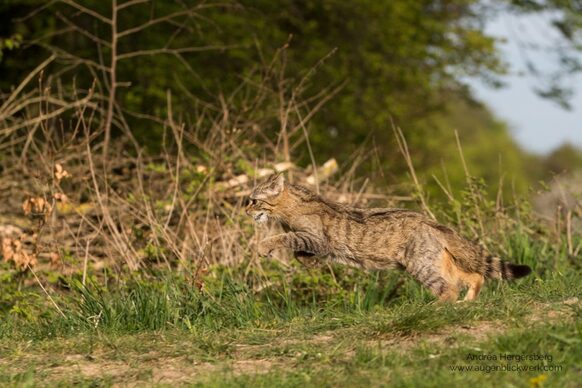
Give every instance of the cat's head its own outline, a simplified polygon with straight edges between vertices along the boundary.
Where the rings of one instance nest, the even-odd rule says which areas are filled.
[[[273,174],[266,180],[255,187],[251,193],[246,208],[246,214],[252,217],[257,223],[265,223],[269,218],[273,218],[275,209],[281,194],[282,194],[285,187],[284,175],[280,174]]]

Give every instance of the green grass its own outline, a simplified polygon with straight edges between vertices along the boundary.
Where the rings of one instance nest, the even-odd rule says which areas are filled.
[[[189,384],[211,386],[412,386],[536,386],[575,387],[582,378],[582,272],[576,258],[568,257],[565,249],[529,237],[518,231],[503,241],[509,261],[532,264],[534,274],[514,283],[489,281],[478,300],[470,303],[440,304],[421,286],[401,272],[364,272],[340,266],[307,269],[296,264],[286,268],[275,261],[265,260],[258,266],[238,268],[215,267],[204,277],[202,290],[184,274],[147,271],[104,284],[96,278],[83,287],[77,275],[53,280],[62,290],[52,294],[63,315],[37,290],[21,286],[22,276],[6,270],[0,308],[0,385],[19,386],[108,386],[116,384]],[[520,363],[539,369],[522,372],[451,370],[453,366],[470,366],[489,369],[508,364],[498,360],[466,360],[469,355],[546,354],[553,358],[540,364],[561,367],[560,371],[540,369],[538,360]]]
[[[443,304],[433,303],[431,296],[413,281],[400,273],[369,273],[338,267],[332,269],[308,270],[295,266],[286,270],[267,260],[262,266],[269,272],[242,277],[236,269],[216,268],[206,276],[204,288],[200,290],[177,275],[159,274],[135,277],[108,289],[95,284],[85,287],[70,279],[70,290],[55,298],[65,316],[45,304],[22,306],[5,315],[0,325],[0,385],[64,385],[108,386],[117,383],[168,383],[172,381],[213,386],[433,386],[471,384],[529,386],[539,380],[546,386],[575,386],[582,374],[582,305],[575,298],[582,295],[579,271],[557,271],[512,283],[490,282],[475,303]],[[451,365],[466,365],[466,354],[503,354],[550,354],[562,371],[499,372],[451,371]],[[501,362],[472,361],[472,365],[495,366]],[[255,289],[266,280],[271,285]]]

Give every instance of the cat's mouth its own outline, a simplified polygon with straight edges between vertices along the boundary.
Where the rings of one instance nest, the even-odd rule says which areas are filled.
[[[253,216],[255,222],[259,223],[263,223],[267,222],[268,216],[267,218],[267,214],[263,212],[260,212]]]

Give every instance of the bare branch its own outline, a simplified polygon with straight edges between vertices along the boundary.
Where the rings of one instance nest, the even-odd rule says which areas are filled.
[[[312,164],[313,170],[313,175],[315,179],[315,183],[316,193],[320,194],[319,178],[318,175],[317,166],[312,148],[309,139],[308,132],[305,126],[305,121],[302,117],[296,105],[294,107],[296,113],[299,118],[308,150]]]
[[[154,25],[168,21],[172,21],[174,19],[183,16],[199,16],[196,11],[204,9],[220,7],[226,6],[226,4],[201,4],[190,8],[165,15],[148,21],[143,24],[137,26],[132,28],[127,29],[118,33],[120,39],[126,36],[140,31],[148,28]]]
[[[57,54],[62,58],[72,60],[100,70],[105,72],[109,72],[110,70],[109,68],[89,59],[80,57],[76,55],[70,53],[58,47],[49,44],[38,42],[38,45],[45,48],[50,51]]]
[[[117,41],[118,37],[117,28],[117,0],[112,0],[111,47],[111,54],[109,72],[109,77],[110,81],[109,86],[109,96],[104,129],[105,136],[103,146],[103,164],[107,162],[108,149],[111,135],[111,126],[114,112],[116,95],[117,81],[116,77],[117,73],[116,69],[118,60],[117,49]]]
[[[102,15],[95,11],[81,5],[72,0],[62,0],[60,1],[84,13],[94,17],[95,18],[107,24],[112,25],[112,20]]]
[[[299,123],[290,131],[290,136],[292,136],[298,132],[304,125],[307,122],[330,100],[336,96],[344,87],[347,83],[347,80],[346,80],[340,84],[329,93],[324,96],[317,103],[308,113],[305,117],[301,119]]]
[[[59,12],[58,13],[57,11],[56,16],[64,22],[74,30],[90,39],[95,43],[103,45],[107,47],[111,47],[110,43],[92,34],[86,30],[82,28],[81,28],[75,24],[69,19],[63,15]]]
[[[244,47],[241,45],[227,45],[225,46],[211,46],[191,47],[171,49],[172,48],[165,48],[144,50],[140,50],[126,53],[118,55],[117,59],[120,61],[131,58],[141,56],[149,56],[161,54],[177,54],[198,52],[213,51],[218,51],[230,49]]]
[[[27,262],[27,268],[30,270],[38,284],[53,305],[61,315],[62,317],[66,318],[66,316],[58,305],[45,288],[40,280],[31,266]]]
[[[417,191],[423,209],[434,221],[436,218],[430,209],[426,201],[422,186],[418,180],[412,161],[412,158],[409,151],[406,139],[401,129],[395,125],[391,118],[392,127],[397,141],[397,143],[400,151],[405,160],[409,170],[412,179]]]
[[[13,106],[8,109],[4,112],[0,113],[0,120],[10,117],[14,115],[21,110],[31,105],[41,103],[45,103],[63,107],[68,105],[68,102],[49,96],[38,96],[34,97],[29,97],[21,99]]]
[[[6,136],[18,129],[44,121],[58,116],[62,113],[70,109],[86,104],[88,104],[92,96],[90,95],[80,100],[76,101],[61,108],[55,110],[49,113],[40,115],[32,119],[24,121],[16,125],[9,127],[1,129],[0,134]]]
[[[141,31],[154,25],[168,21],[180,16],[193,15],[193,9],[186,9],[188,10],[179,11],[151,20],[145,23],[135,27],[127,29],[118,33],[120,39],[128,35]]]
[[[39,65],[31,72],[28,75],[19,85],[12,93],[8,99],[0,107],[0,115],[6,108],[18,95],[31,80],[33,78],[49,64],[57,57],[53,54]]]
[[[36,8],[28,14],[20,18],[16,18],[12,20],[17,23],[21,23],[26,21],[27,20],[40,13],[51,6],[59,1],[60,0],[52,0],[48,2],[41,6]]]
[[[148,2],[151,0],[129,0],[131,1],[127,1],[127,2],[117,6],[117,10],[120,11],[126,8],[139,4]]]

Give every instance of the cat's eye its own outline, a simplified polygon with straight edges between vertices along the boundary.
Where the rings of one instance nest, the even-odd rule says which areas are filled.
[[[257,201],[256,199],[249,199],[248,202],[247,206],[248,205],[254,205],[258,202]]]

